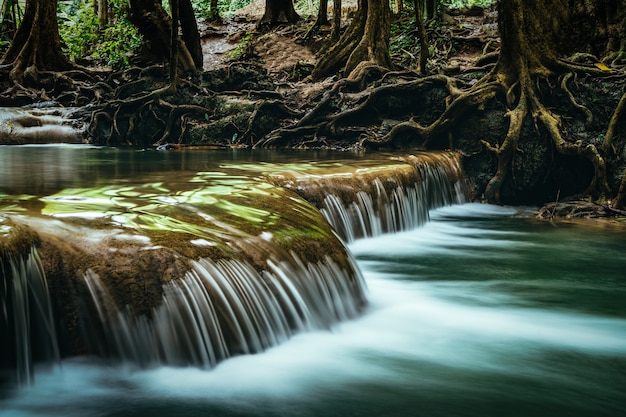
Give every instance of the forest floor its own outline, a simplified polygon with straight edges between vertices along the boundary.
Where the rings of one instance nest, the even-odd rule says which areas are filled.
[[[169,82],[166,65],[150,66],[138,59],[131,68],[94,77],[93,81],[73,80],[68,76],[47,74],[44,88],[15,90],[0,79],[0,91],[13,91],[11,96],[0,94],[0,106],[6,114],[0,118],[0,144],[39,143],[69,141],[100,145],[168,149],[183,147],[306,148],[364,151],[364,143],[377,150],[377,141],[397,134],[386,150],[427,148],[402,129],[432,125],[444,113],[452,96],[469,90],[494,67],[500,46],[495,9],[446,10],[441,19],[427,23],[430,55],[425,73],[419,68],[420,44],[414,16],[407,11],[393,18],[390,50],[394,69],[371,68],[356,80],[345,78],[348,74],[336,74],[314,82],[309,75],[328,44],[329,25],[311,32],[314,17],[305,18],[295,25],[280,26],[268,31],[258,31],[255,24],[263,14],[264,0],[259,0],[218,23],[198,21],[204,55],[203,72],[182,77],[175,94],[163,93]],[[559,157],[546,142],[545,134],[525,123],[505,201],[511,204],[535,204],[580,194],[594,175],[590,164]],[[624,89],[623,68],[614,79],[582,75],[569,79],[561,75],[537,82],[537,87],[555,113],[563,116],[561,129],[567,141],[599,145]],[[462,115],[460,123],[441,133],[434,147],[431,141],[427,149],[461,149],[465,158],[464,167],[479,197],[497,167],[496,159],[486,144],[496,148],[506,135],[508,122],[502,97],[497,97]],[[606,162],[611,190],[617,190],[626,162],[626,147],[620,144]],[[347,28],[357,4],[343,1],[342,28]],[[548,217],[573,210],[559,205],[545,212]],[[585,213],[596,212],[601,216],[607,205],[586,206]],[[580,107],[593,110],[593,122],[587,123]]]
[[[47,74],[42,77],[45,81],[37,88],[15,89],[5,80],[0,81],[0,92],[0,107],[5,107],[0,126],[0,144],[40,143],[66,141],[63,136],[69,134],[73,143],[81,134],[88,143],[145,146],[152,144],[174,143],[201,144],[207,140],[193,135],[182,136],[201,125],[212,125],[199,137],[206,138],[219,132],[217,143],[204,143],[210,145],[224,143],[223,137],[247,135],[257,139],[276,127],[277,120],[264,127],[255,126],[241,127],[242,120],[221,122],[216,120],[230,117],[229,111],[250,116],[253,111],[249,109],[261,101],[276,99],[286,106],[276,117],[290,116],[297,117],[298,112],[305,113],[337,80],[337,76],[314,82],[307,76],[313,68],[329,37],[330,25],[309,34],[315,16],[305,17],[298,24],[279,27],[261,33],[255,27],[264,11],[264,0],[258,0],[241,9],[231,18],[224,18],[218,23],[198,20],[204,59],[202,81],[191,81],[203,92],[227,97],[226,104],[211,102],[212,107],[224,108],[222,112],[207,113],[209,117],[191,122],[192,128],[175,136],[168,125],[158,141],[151,141],[146,138],[128,141],[130,130],[118,138],[100,127],[94,109],[112,102],[138,97],[161,86],[167,73],[151,72],[151,80],[140,80],[147,71],[141,71],[141,66],[106,75],[106,81],[96,77],[92,82]],[[442,22],[432,22],[429,31],[432,51],[428,74],[460,75],[482,56],[498,48],[496,13],[492,10],[475,9],[451,11],[443,15]],[[398,70],[412,73],[412,77],[418,77],[419,40],[412,15],[406,13],[394,19],[391,43],[391,56]],[[356,0],[343,1],[342,29],[346,28],[357,7]],[[54,108],[59,106],[79,109],[76,113],[65,110],[58,114],[53,109],[43,112],[41,108]],[[234,107],[231,95],[244,92],[252,102],[237,99]],[[189,102],[188,91],[179,91],[179,100],[174,105]],[[118,131],[116,116],[109,115],[112,123]],[[236,129],[223,129],[224,125],[238,125]],[[123,117],[117,107],[109,111]],[[155,113],[154,122],[159,123],[160,116]],[[124,114],[131,118],[134,108]],[[47,117],[50,112],[62,118]],[[255,139],[249,138],[248,145],[253,145]],[[87,121],[85,111],[92,116]],[[474,74],[474,81],[481,74]]]
[[[266,33],[257,33],[255,25],[264,13],[264,0],[258,0],[236,12],[234,18],[225,18],[219,23],[208,23],[203,20],[199,21],[204,57],[204,71],[227,67],[240,57],[256,61],[262,65],[270,76],[278,82],[289,81],[292,88],[304,94],[326,87],[330,80],[315,83],[308,79],[294,80],[294,73],[301,67],[313,67],[317,61],[318,55],[330,33],[330,26],[324,26],[304,43],[303,38],[313,23],[314,16],[302,19],[298,24],[279,28]],[[448,74],[458,74],[471,67],[482,56],[497,49],[499,45],[495,10],[476,8],[447,11],[437,26],[429,29],[433,50],[429,65],[429,73],[444,72]],[[398,69],[418,71],[419,43],[412,15],[404,15],[394,21],[395,28],[391,46],[392,58]],[[351,0],[342,2],[343,13],[349,17],[356,11],[357,1]],[[345,30],[351,19],[344,18],[342,26]]]

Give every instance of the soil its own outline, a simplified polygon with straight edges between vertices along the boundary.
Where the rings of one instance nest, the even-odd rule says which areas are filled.
[[[203,20],[199,20],[199,29],[201,33],[202,47],[204,54],[204,71],[227,67],[236,55],[237,48],[241,46],[247,35],[256,31],[256,22],[263,16],[265,0],[258,0],[237,11],[233,18],[224,18],[218,23],[213,22],[209,23]],[[311,65],[315,65],[315,56],[309,47],[296,42],[293,36],[284,35],[279,31],[257,35],[248,47],[254,48],[254,53],[269,73],[275,74],[292,69],[297,63],[303,63]]]
[[[419,41],[410,14],[394,17],[391,44],[393,71],[368,66],[355,80],[343,79],[340,74],[313,83],[309,76],[320,53],[324,51],[331,27],[324,26],[312,32],[313,18],[304,19],[297,24],[260,32],[255,25],[263,13],[264,1],[260,0],[238,11],[236,15],[219,23],[199,21],[205,69],[201,74],[184,75],[173,95],[168,89],[168,72],[166,67],[141,65],[84,81],[45,75],[40,79],[43,88],[0,94],[0,106],[17,106],[39,102],[75,108],[68,123],[76,129],[85,125],[83,141],[100,145],[175,148],[186,146],[225,147],[316,148],[357,151],[367,148],[412,149],[424,147],[406,126],[412,124],[429,125],[442,115],[453,92],[448,83],[419,73]],[[453,77],[457,89],[466,90],[481,79],[494,65],[500,45],[497,30],[497,15],[493,9],[474,8],[466,10],[448,10],[439,21],[429,22],[427,27],[432,53],[425,72]],[[593,176],[593,169],[587,162],[558,156],[551,147],[545,132],[538,132],[528,120],[520,133],[524,138],[513,163],[513,175],[502,191],[502,202],[510,204],[539,204],[582,194]],[[557,87],[563,79],[555,77],[541,81],[538,86],[548,107],[561,116],[561,129],[566,140],[599,145],[625,87],[624,76],[611,80],[580,76],[569,81],[568,89],[576,99],[575,103]],[[464,166],[473,186],[473,197],[478,200],[497,167],[497,159],[485,149],[485,143],[497,146],[505,136],[508,124],[503,97],[496,97],[461,118],[456,124],[429,145],[430,149],[457,149],[464,154]],[[616,143],[614,154],[606,159],[611,190],[616,193],[626,164],[626,145],[622,135]],[[19,121],[5,118],[0,121],[0,141],[7,143],[24,143],[30,139],[24,135],[16,142],[14,133]],[[344,2],[343,28],[347,26],[351,10],[357,8],[354,2]],[[574,103],[593,110],[593,122],[586,123],[579,107]],[[47,129],[56,133],[47,138],[51,142],[60,140],[59,129]],[[39,142],[46,141],[46,132],[34,134]],[[394,141],[377,145],[392,134]]]

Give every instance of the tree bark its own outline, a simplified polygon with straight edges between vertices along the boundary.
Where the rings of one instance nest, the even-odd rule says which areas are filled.
[[[169,62],[171,49],[170,40],[172,22],[170,17],[162,6],[160,0],[130,0],[129,19],[143,37],[145,50],[149,58],[158,63]],[[193,71],[196,67],[196,65],[186,45],[179,39],[179,55],[178,64],[183,72]]]
[[[195,65],[195,69],[202,70],[203,66],[203,55],[200,36],[196,19],[191,2],[190,0],[179,0],[179,9],[180,25],[182,32],[182,39],[190,53]]]
[[[99,27],[100,30],[104,30],[108,24],[109,20],[108,7],[108,0],[97,0],[97,12]]]
[[[389,2],[385,0],[359,0],[359,6],[352,22],[336,44],[327,51],[319,60],[311,75],[313,79],[320,79],[342,69],[343,74],[350,74],[361,62],[367,62],[387,68],[393,67],[389,53],[389,44],[391,17]]]
[[[328,0],[320,0],[318,11],[317,19],[316,21],[316,25],[328,25],[329,21],[328,20]]]
[[[342,4],[342,0],[334,0],[333,5],[333,17],[331,29],[331,40],[336,43],[340,38],[341,22]]]
[[[257,27],[273,27],[282,24],[291,24],[300,20],[300,16],[296,12],[293,4],[293,0],[266,0],[264,14],[257,24]]]
[[[74,66],[62,52],[57,20],[57,6],[58,0],[28,0],[26,4],[24,16],[9,48],[1,61],[5,64],[14,64],[10,74],[11,81],[21,84],[25,81],[26,72],[26,81],[37,84],[37,70],[60,71],[66,71]]]

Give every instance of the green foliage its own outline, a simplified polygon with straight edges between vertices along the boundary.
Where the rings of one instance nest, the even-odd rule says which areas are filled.
[[[117,68],[123,68],[128,66],[129,54],[138,48],[141,43],[141,38],[134,27],[126,17],[126,0],[109,0],[109,6],[111,10],[109,26],[100,31],[98,24],[98,19],[93,9],[93,3],[89,0],[72,0],[59,3],[58,18],[60,35],[64,44],[64,51],[73,60],[86,58],[94,60],[96,64],[110,66]]]
[[[487,7],[496,2],[493,0],[441,0],[442,5],[448,8],[455,9],[474,6]]]
[[[245,35],[239,44],[231,51],[229,53],[230,59],[235,60],[242,59],[247,52],[250,44],[254,37],[253,33],[247,31]]]
[[[254,2],[256,0],[218,0],[218,12],[220,16],[229,17],[233,17],[236,11]],[[300,15],[307,16],[316,15],[319,4],[319,0],[293,0],[295,9]],[[191,0],[193,8],[197,18],[211,19],[213,16],[213,12],[210,7],[210,0]]]
[[[19,0],[0,0],[0,52],[4,50],[9,44],[22,17],[23,12],[22,8],[23,4],[20,4]]]
[[[394,19],[391,24],[390,53],[397,56],[398,55],[405,54],[409,51],[413,51],[417,48],[419,48],[419,38],[415,34],[415,26],[414,19]]]
[[[219,16],[232,17],[237,10],[246,6],[255,0],[218,0],[218,4],[217,11]],[[210,6],[211,0],[192,0],[192,5],[197,18],[211,19],[214,15],[214,11],[212,11]]]

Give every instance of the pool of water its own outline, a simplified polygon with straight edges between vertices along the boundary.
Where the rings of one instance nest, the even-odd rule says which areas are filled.
[[[595,416],[625,416],[626,408],[626,229],[620,226],[539,222],[519,209],[476,204],[465,204],[432,211],[430,222],[416,230],[357,241],[350,245],[367,282],[371,305],[362,317],[336,325],[332,329],[301,334],[263,353],[229,359],[210,370],[163,367],[141,370],[128,366],[109,366],[91,358],[73,358],[51,369],[38,369],[33,386],[1,392],[0,416],[260,416]]]

